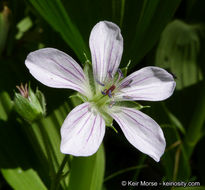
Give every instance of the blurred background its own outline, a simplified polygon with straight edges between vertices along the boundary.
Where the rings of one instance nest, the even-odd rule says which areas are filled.
[[[92,0],[0,0],[0,172],[0,190],[37,190],[53,189],[96,190],[141,189],[178,189],[205,190],[205,156],[204,152],[205,140],[204,136],[205,102],[205,24],[205,0],[199,0],[100,0],[96,1]],[[91,29],[98,22],[104,20],[112,21],[120,27],[124,41],[124,51],[120,67],[125,67],[131,59],[128,74],[145,66],[155,65],[163,68],[170,72],[175,78],[177,86],[173,96],[164,102],[138,102],[152,107],[141,110],[152,117],[162,127],[167,143],[166,150],[159,163],[156,162],[136,149],[126,140],[117,123],[113,123],[119,133],[115,133],[111,128],[107,128],[104,143],[96,154],[87,158],[68,158],[69,162],[64,164],[65,157],[60,152],[60,128],[64,119],[71,109],[80,103],[74,96],[70,98],[73,94],[73,90],[47,88],[40,83],[31,76],[24,63],[27,55],[32,51],[45,47],[51,47],[59,49],[67,53],[83,65],[86,61],[84,53],[90,58],[89,44],[88,42]],[[19,92],[15,85],[29,83],[35,93],[37,88],[44,94],[46,101],[46,117],[30,122],[15,110],[15,92]],[[155,187],[121,185],[122,181],[166,182],[171,181],[193,182],[187,188],[161,186]],[[60,166],[65,166],[63,170]]]

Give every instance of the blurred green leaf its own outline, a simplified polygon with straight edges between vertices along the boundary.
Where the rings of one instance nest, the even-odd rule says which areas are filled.
[[[40,156],[39,154],[39,160],[44,155],[46,158],[49,165],[49,175],[51,176],[51,180],[55,176],[62,161],[64,157],[64,156],[60,151],[60,128],[66,116],[69,109],[69,108],[67,104],[63,104],[50,115],[44,119],[42,119],[39,121],[33,124],[32,125],[30,129],[24,129],[26,130],[28,135],[32,135],[33,147],[37,154],[40,150],[41,152]],[[61,181],[61,184],[65,189],[68,184],[67,185],[68,178],[65,178],[65,179]],[[37,143],[39,147],[35,147]],[[68,167],[65,168],[68,169]]]
[[[173,125],[173,126],[177,128],[184,134],[185,134],[185,130],[182,124],[178,119],[173,113],[169,111],[165,104],[162,104],[165,112],[166,112],[167,115],[170,121]]]
[[[123,25],[122,30],[124,34],[125,40],[125,57],[132,60],[131,68],[138,63],[147,53],[155,44],[159,38],[162,31],[168,22],[173,16],[181,1],[179,0],[157,0],[153,1],[147,0],[139,0],[135,1],[126,1],[125,10],[130,10],[125,12]]]
[[[2,12],[0,12],[0,56],[2,52],[5,45],[9,29],[10,23],[9,19],[10,13],[10,9],[6,6],[5,5]]]
[[[200,90],[195,103],[196,104],[187,130],[187,135],[185,136],[185,140],[184,145],[185,143],[186,151],[189,158],[191,156],[196,145],[199,141],[200,139],[203,135],[203,132],[202,134],[205,118],[205,82],[204,79],[200,86]]]
[[[0,92],[0,119],[6,121],[8,118],[9,113],[11,112],[12,108],[13,105],[11,100],[7,92],[3,91],[4,92]]]
[[[22,36],[23,36],[24,32],[28,31],[32,26],[33,25],[32,20],[28,17],[23,18],[17,25],[18,31],[18,32],[15,37],[18,41]]]
[[[16,168],[14,169],[3,169],[1,170],[4,177],[14,190],[44,190],[48,189],[46,187],[41,180],[37,173],[32,169],[23,170],[20,168]]]
[[[84,58],[83,52],[84,52],[88,55],[89,54],[88,47],[85,43],[82,36],[75,25],[71,20],[69,15],[66,11],[61,1],[59,0],[49,0],[51,1],[43,0],[29,0],[34,7],[40,14],[53,28],[55,30],[60,33],[62,37],[75,53],[77,55],[81,62],[83,62]]]
[[[102,144],[97,152],[97,153],[92,156],[88,157],[82,157],[84,158],[78,157],[74,157],[72,161],[71,167],[70,178],[69,186],[69,190],[80,190],[84,189],[95,190],[101,190],[103,182],[105,166],[105,158],[103,145]]]
[[[200,31],[202,31],[202,25],[191,25],[179,20],[175,20],[169,23],[163,32],[161,38],[157,51],[156,58],[156,65],[167,69],[171,71],[177,78],[177,88],[180,89],[185,87],[196,83],[202,79],[202,74],[197,61],[200,49]]]
[[[127,168],[120,170],[108,176],[104,179],[104,183],[105,182],[111,179],[116,177],[117,176],[122,174],[133,170],[137,170],[147,167],[147,165],[142,165],[144,164],[140,165],[139,165]]]
[[[171,181],[184,180],[188,180],[190,176],[191,172],[191,168],[189,163],[189,159],[183,146],[182,141],[179,134],[175,127],[171,125],[172,126],[167,126],[163,128],[164,134],[165,132],[165,137],[167,144],[167,148],[164,155],[163,154],[162,161],[165,169],[166,175],[164,176],[164,180]]]

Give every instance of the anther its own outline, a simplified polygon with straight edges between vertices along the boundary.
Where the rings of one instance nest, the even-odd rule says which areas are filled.
[[[98,80],[96,78],[96,82],[102,86],[106,86]]]
[[[106,95],[106,93],[107,89],[104,89],[106,90],[100,92],[104,95]]]
[[[110,89],[108,92],[108,95],[111,99],[112,95],[112,91]]]
[[[118,69],[119,76],[122,78],[124,77],[122,72],[121,69]]]

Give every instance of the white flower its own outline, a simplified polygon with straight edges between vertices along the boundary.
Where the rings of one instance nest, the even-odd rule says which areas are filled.
[[[88,77],[77,62],[68,55],[56,49],[50,48],[40,49],[29,54],[25,62],[32,75],[43,84],[50,87],[59,88],[66,88],[75,90],[82,94],[88,101],[76,107],[69,113],[62,126],[61,131],[61,135],[62,139],[60,148],[62,153],[69,154],[76,156],[88,156],[94,154],[98,149],[104,138],[106,121],[110,116],[118,123],[127,139],[131,144],[142,152],[152,157],[155,161],[159,161],[161,156],[164,152],[166,142],[162,131],[158,124],[152,119],[137,109],[123,106],[119,106],[116,102],[123,101],[139,100],[156,101],[164,100],[173,94],[175,86],[175,82],[172,76],[166,71],[157,67],[147,67],[135,72],[123,79],[122,72],[118,69],[120,63],[123,50],[123,39],[119,27],[111,22],[104,21],[96,24],[92,30],[90,36],[89,43],[92,57],[93,75],[95,83],[93,92]]]

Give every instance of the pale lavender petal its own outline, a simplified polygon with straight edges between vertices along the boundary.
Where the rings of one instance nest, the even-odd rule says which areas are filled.
[[[30,53],[27,57],[25,63],[31,74],[38,80],[45,85],[50,87],[59,88],[66,88],[75,90],[85,95],[87,94],[87,90],[85,77],[82,69],[79,64],[68,55],[63,52],[53,48],[45,48]]]
[[[108,71],[113,76],[116,72],[118,68],[120,63],[123,50],[123,39],[120,30],[118,26],[111,22],[106,21],[102,21],[102,22],[97,23],[92,30],[90,36],[89,43],[91,51],[92,58],[93,72],[96,79],[102,83],[103,83],[108,75]]]
[[[103,118],[97,113],[93,113],[89,103],[88,102],[80,105],[74,108],[69,114],[65,120],[61,128],[61,144],[60,148],[62,153],[66,154],[70,154],[76,156],[89,156],[93,154],[97,151],[99,147],[102,142],[105,132],[105,122]]]
[[[176,84],[172,75],[165,70],[161,68],[157,67],[145,67],[133,73],[127,77],[123,80],[121,82],[118,86],[120,88],[120,92],[115,94],[115,98],[131,100],[143,100],[154,101],[158,101],[166,99],[172,95],[175,88]]]
[[[143,113],[139,111],[132,108],[120,107],[120,108],[117,113],[114,108],[115,111],[110,110],[110,115],[114,118],[121,128],[124,134],[127,139],[131,144],[142,152],[148,155],[158,162],[160,158],[164,152],[166,144],[164,136],[162,131],[158,124],[151,118]]]

